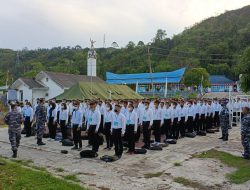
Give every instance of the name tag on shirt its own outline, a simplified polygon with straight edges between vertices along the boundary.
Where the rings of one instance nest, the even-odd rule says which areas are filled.
[[[87,121],[92,122],[92,118],[88,118],[90,119]]]
[[[146,116],[143,116],[143,120],[146,120]]]
[[[127,123],[128,125],[131,124],[131,120],[127,120]]]
[[[118,122],[116,121],[114,121],[114,126],[118,126]]]

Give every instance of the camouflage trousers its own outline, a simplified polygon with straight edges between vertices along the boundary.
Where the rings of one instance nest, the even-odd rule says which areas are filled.
[[[228,133],[229,125],[225,124],[221,124],[221,129],[222,135],[228,135]]]
[[[250,155],[250,136],[247,136],[242,139],[242,143],[244,150],[244,156],[249,157]]]
[[[12,150],[12,151],[16,151],[18,149],[20,142],[21,136],[21,132],[13,132],[9,131],[9,140],[11,144]]]
[[[42,139],[43,138],[44,130],[45,127],[44,124],[38,123],[37,124],[36,128],[37,126],[37,139]]]

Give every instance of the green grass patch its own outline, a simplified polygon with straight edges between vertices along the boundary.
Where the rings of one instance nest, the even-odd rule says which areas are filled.
[[[182,177],[176,177],[175,179],[174,177],[174,182],[179,183],[187,187],[190,187],[201,190],[206,190],[209,188],[205,186],[204,186],[201,184],[197,182],[193,181],[190,180]]]
[[[73,175],[67,175],[62,177],[66,180],[68,180],[76,182],[80,182],[80,181],[75,174],[71,174]]]
[[[43,189],[50,190],[86,190],[86,189],[76,184],[71,183],[66,181],[65,180],[54,177],[49,173],[45,171],[40,171],[25,167],[22,164],[23,161],[17,161],[13,162],[13,161],[2,158],[0,158],[0,189],[7,190],[45,190]]]
[[[165,172],[158,172],[156,173],[150,173],[144,174],[144,177],[147,178],[159,177]]]
[[[226,175],[226,176],[232,183],[239,184],[243,183],[249,180],[250,180],[250,161],[248,160],[246,160],[240,157],[235,156],[225,152],[220,151],[213,149],[209,150],[200,154],[194,154],[193,157],[200,158],[212,158],[220,160],[223,164],[227,165],[227,166],[236,168],[237,170],[233,172]]]
[[[175,161],[174,166],[181,166],[182,164],[178,162],[176,162]]]

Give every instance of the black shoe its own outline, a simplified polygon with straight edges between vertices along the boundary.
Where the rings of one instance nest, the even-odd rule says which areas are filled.
[[[40,146],[47,145],[43,142],[41,141],[37,143],[39,147]]]
[[[75,147],[71,148],[71,150],[78,150],[78,147],[77,146],[73,146]]]
[[[13,158],[17,158],[17,150],[13,151],[12,159]]]
[[[223,139],[223,141],[228,141],[228,135],[225,135]]]
[[[224,139],[224,136],[221,137],[217,139]]]

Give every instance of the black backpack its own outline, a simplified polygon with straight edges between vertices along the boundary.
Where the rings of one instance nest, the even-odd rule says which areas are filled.
[[[105,156],[100,157],[101,160],[107,162],[113,162],[119,159],[115,156],[103,155]]]
[[[94,158],[98,156],[98,155],[95,151],[91,150],[84,150],[80,152],[80,157],[83,158]]]
[[[168,139],[163,141],[166,143],[171,144],[177,144],[177,140],[175,139]]]
[[[186,137],[193,138],[196,136],[196,133],[194,132],[190,133],[186,133]]]
[[[143,148],[139,149],[135,149],[134,151],[134,154],[146,154],[147,152],[147,150]]]
[[[66,139],[62,140],[62,146],[73,146],[74,145],[73,141],[72,141],[69,139]]]
[[[196,134],[199,136],[206,136],[206,131],[200,131]]]
[[[160,146],[152,146],[148,149],[152,150],[159,151],[163,150],[162,149],[162,147]]]

